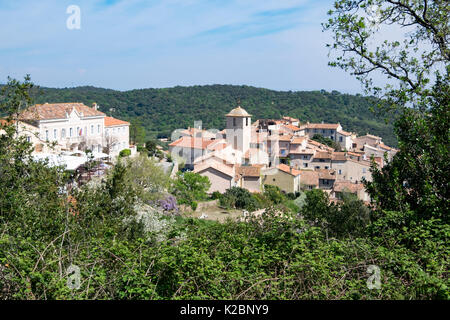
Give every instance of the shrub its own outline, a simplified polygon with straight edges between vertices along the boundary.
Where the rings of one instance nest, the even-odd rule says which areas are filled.
[[[190,205],[193,211],[195,211],[197,209],[198,205],[199,204],[195,201],[192,201]]]
[[[246,189],[238,187],[232,187],[223,194],[220,199],[220,205],[227,208],[245,209],[249,211],[253,211],[258,208],[258,204],[256,200],[250,192]]]
[[[220,199],[222,196],[222,194],[218,191],[214,191],[211,195],[211,199],[216,200],[216,199]]]
[[[119,157],[123,158],[121,157],[127,157],[131,155],[131,150],[129,149],[124,149],[120,151],[119,156]]]

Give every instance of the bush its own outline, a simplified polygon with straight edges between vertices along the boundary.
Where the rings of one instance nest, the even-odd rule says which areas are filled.
[[[275,204],[278,204],[284,201],[285,200],[285,196],[279,187],[270,185],[264,185],[264,195],[271,201]]]
[[[222,195],[219,191],[214,191],[211,195],[211,199],[214,200],[219,199],[223,196]]]
[[[233,187],[227,190],[220,198],[220,205],[226,208],[245,209],[249,211],[253,211],[258,208],[258,204],[256,200],[250,192],[246,189],[238,187]]]
[[[195,201],[192,201],[190,205],[192,210],[195,211],[197,209],[198,205],[199,204]]]
[[[127,157],[131,155],[131,150],[129,149],[124,149],[120,151],[119,156],[119,157],[123,158],[121,157]]]

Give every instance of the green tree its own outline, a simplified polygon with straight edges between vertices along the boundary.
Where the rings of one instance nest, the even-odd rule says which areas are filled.
[[[239,187],[233,187],[226,190],[226,192],[222,194],[219,201],[220,205],[226,208],[235,209],[233,208],[240,209],[245,209],[249,211],[254,211],[258,206],[256,198],[246,189]]]
[[[145,155],[141,155],[137,157],[127,159],[124,161],[125,171],[123,182],[125,187],[134,191],[138,196],[138,197],[144,201],[154,201],[160,199],[169,187],[171,182],[170,178],[158,164],[153,160]]]
[[[172,194],[175,195],[179,204],[187,204],[192,205],[194,201],[202,201],[207,199],[207,192],[210,188],[211,184],[208,177],[192,172],[178,172],[176,178],[173,182],[170,189]]]

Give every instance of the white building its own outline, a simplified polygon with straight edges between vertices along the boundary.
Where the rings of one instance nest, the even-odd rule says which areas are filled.
[[[119,142],[113,150],[117,153],[124,149],[129,148],[129,123],[116,119],[108,117],[102,112],[98,110],[98,106],[94,103],[92,109],[82,103],[46,103],[44,104],[37,104],[28,108],[19,115],[20,120],[37,128],[39,140],[48,145],[55,143],[54,151],[58,152],[63,151],[75,151],[79,150],[83,151],[89,149],[95,152],[103,152],[108,146],[108,141],[113,140]],[[118,130],[118,138],[108,139],[105,129]]]

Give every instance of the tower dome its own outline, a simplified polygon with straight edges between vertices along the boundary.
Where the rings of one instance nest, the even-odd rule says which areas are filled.
[[[235,108],[229,112],[226,116],[229,117],[248,117],[252,116],[244,109],[240,107],[242,106],[237,106],[239,107]]]

